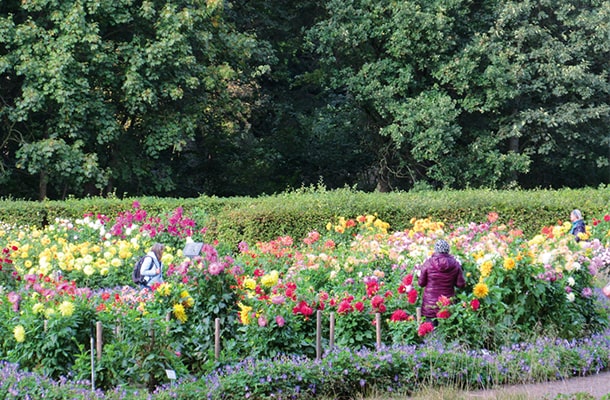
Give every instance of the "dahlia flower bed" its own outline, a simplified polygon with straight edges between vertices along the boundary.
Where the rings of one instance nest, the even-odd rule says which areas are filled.
[[[6,361],[1,372],[14,377],[4,379],[0,392],[20,391],[30,379],[51,381],[50,388],[92,387],[96,397],[125,398],[156,393],[162,398],[178,392],[185,398],[308,397],[382,388],[387,391],[412,391],[429,382],[469,387],[528,380],[542,380],[600,371],[608,367],[607,300],[601,293],[610,261],[610,215],[598,216],[588,221],[588,233],[577,243],[569,232],[569,222],[543,227],[535,237],[525,237],[519,228],[492,212],[487,220],[454,227],[428,219],[413,219],[408,230],[396,231],[374,214],[339,218],[299,239],[283,235],[265,243],[219,243],[179,208],[169,215],[150,215],[137,203],[113,220],[103,215],[86,215],[77,221],[57,220],[43,229],[1,225],[0,286],[0,358]],[[418,316],[422,292],[416,281],[422,265],[439,237],[448,241],[463,267],[468,285],[452,299],[439,299],[438,327]],[[131,283],[132,264],[157,241],[167,245],[163,256],[165,283],[143,291]],[[204,243],[200,255],[185,258],[183,248],[191,241]],[[316,357],[317,311],[321,314],[322,357]],[[91,344],[102,326],[100,353]],[[140,392],[122,390],[123,385],[140,388]]]

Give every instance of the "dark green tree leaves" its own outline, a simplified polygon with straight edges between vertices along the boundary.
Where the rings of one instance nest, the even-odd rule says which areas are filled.
[[[324,182],[330,189],[347,185],[369,190],[426,188],[595,186],[610,182],[610,2],[601,0],[406,0],[308,0],[293,2],[198,0],[159,1],[107,0],[4,0],[0,5],[0,195],[36,198],[105,193],[193,196],[203,193],[221,195],[255,195]]]
[[[251,37],[237,32],[224,19],[222,2],[191,0],[172,2],[163,1],[99,0],[48,1],[30,0],[26,2],[12,2],[0,7],[0,72],[3,101],[0,105],[1,133],[6,152],[16,148],[16,166],[30,172],[43,173],[55,197],[62,193],[59,181],[68,183],[68,194],[100,193],[104,190],[135,194],[172,192],[178,184],[174,160],[210,131],[220,135],[237,135],[248,114],[247,96],[251,89],[257,66],[249,62],[257,42]],[[45,160],[51,147],[55,165],[83,165],[64,175]],[[4,163],[4,174],[15,173],[9,156]],[[38,194],[42,198],[48,194],[45,189]]]
[[[588,1],[509,1],[498,4],[496,21],[488,30],[477,34],[458,56],[442,70],[443,83],[453,87],[459,95],[458,99],[471,119],[476,116],[487,123],[487,130],[496,133],[501,140],[498,144],[515,153],[526,157],[530,166],[519,180],[525,186],[593,185],[609,177],[608,162],[608,134],[603,127],[608,125],[610,114],[610,101],[608,34],[610,5],[606,2]]]
[[[608,136],[603,127],[608,125],[609,95],[608,76],[610,55],[608,49],[609,4],[601,1],[499,1],[485,2],[440,0],[434,1],[354,1],[334,0],[327,3],[327,17],[309,31],[309,39],[324,63],[328,92],[343,93],[345,102],[367,117],[369,135],[391,139],[376,153],[382,168],[375,168],[378,180],[389,182],[389,187],[408,188],[420,181],[443,187],[475,187],[546,186],[595,184],[608,178]]]

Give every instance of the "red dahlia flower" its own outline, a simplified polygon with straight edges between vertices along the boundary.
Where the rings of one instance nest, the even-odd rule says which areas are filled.
[[[411,285],[413,281],[413,276],[412,274],[408,274],[402,279],[402,283],[406,286]]]
[[[421,324],[418,329],[418,335],[421,337],[425,336],[429,333],[431,333],[434,329],[434,327],[432,323],[430,322],[425,322]]]
[[[390,320],[394,322],[409,320],[409,315],[403,310],[402,309],[398,309],[391,315]]]
[[[418,294],[417,290],[413,289],[408,294],[408,302],[411,304],[415,304],[417,300],[418,296]]]

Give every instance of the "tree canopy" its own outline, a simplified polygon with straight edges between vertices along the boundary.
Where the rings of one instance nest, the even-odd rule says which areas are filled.
[[[199,157],[205,153],[205,138],[211,135],[239,136],[241,126],[247,123],[249,111],[248,97],[256,84],[254,79],[266,67],[256,60],[257,44],[254,37],[236,31],[225,19],[223,2],[191,0],[180,1],[86,0],[51,1],[30,0],[22,2],[13,1],[0,6],[0,65],[2,101],[1,109],[3,154],[2,179],[6,183],[25,177],[36,177],[40,183],[40,198],[68,193],[80,195],[101,190],[122,192],[165,193],[175,190],[181,178],[176,173],[176,160],[195,150]]]
[[[406,1],[334,0],[327,3],[328,16],[309,31],[311,42],[324,63],[327,88],[330,92],[342,94],[343,102],[356,113],[366,116],[371,135],[384,143],[377,156],[383,167],[376,172],[391,187],[408,188],[420,181],[440,187],[462,188],[467,186],[506,187],[513,185],[592,185],[608,180],[609,121],[609,55],[608,51],[609,3],[592,1]]]
[[[95,194],[183,196],[210,195],[256,195],[322,182],[329,187],[354,186],[367,190],[486,187],[582,187],[610,183],[610,2],[598,0],[477,1],[473,0],[306,0],[302,2],[195,0],[161,1],[105,0],[5,0],[0,5],[0,196],[43,199]]]

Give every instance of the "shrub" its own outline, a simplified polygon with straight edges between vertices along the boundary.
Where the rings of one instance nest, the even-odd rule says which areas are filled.
[[[257,384],[250,376],[247,393],[263,395],[281,390],[295,395],[294,379],[303,379],[298,396],[312,396],[387,386],[395,390],[412,390],[410,381],[395,383],[389,377],[406,356],[405,366],[440,383],[486,384],[498,378],[491,372],[468,364],[472,360],[458,356],[445,361],[441,349],[433,350],[432,341],[466,350],[501,353],[503,347],[549,333],[569,342],[602,331],[608,323],[604,300],[598,296],[596,273],[606,267],[607,231],[603,223],[590,224],[590,240],[576,243],[564,223],[545,226],[532,239],[493,212],[483,221],[454,226],[429,218],[411,218],[409,228],[391,231],[388,223],[375,214],[331,218],[322,228],[309,230],[301,239],[283,235],[271,240],[239,244],[235,250],[213,241],[205,242],[201,255],[186,259],[180,250],[190,235],[202,241],[209,235],[190,224],[190,216],[179,209],[157,218],[137,206],[119,214],[116,221],[102,214],[78,222],[60,219],[44,228],[13,227],[3,232],[9,251],[3,257],[18,275],[0,295],[1,357],[21,363],[21,367],[56,377],[69,374],[83,379],[89,375],[88,348],[92,322],[103,322],[105,352],[95,368],[105,389],[127,383],[152,390],[170,382],[164,371],[171,368],[181,377],[215,371],[230,376],[218,384],[229,393],[244,395],[244,389],[230,385],[232,379],[241,379],[234,369],[249,371],[250,364],[262,368],[252,357],[270,360],[300,359],[290,382],[263,369],[256,372]],[[443,317],[436,328],[418,317],[417,308],[422,296],[416,278],[438,237],[448,238],[466,273],[467,286],[451,301],[442,304]],[[150,291],[127,287],[131,266],[127,261],[155,240],[162,224],[169,245],[164,256],[166,282]],[[317,311],[323,314],[325,348],[328,342],[330,312],[336,317],[336,348],[324,357],[331,365],[310,363],[315,354],[315,328]],[[379,364],[375,326],[379,322],[384,346],[411,352],[419,345],[428,345],[419,359],[392,352],[392,365]],[[548,353],[550,366],[529,363],[533,378],[539,379],[558,369],[555,358],[574,366],[574,351]],[[222,355],[217,360],[214,353],[215,319],[221,320]],[[451,372],[436,364],[436,357],[461,371]],[[345,369],[354,376],[340,378]],[[272,369],[284,370],[269,360]],[[248,365],[238,363],[248,358]]]

